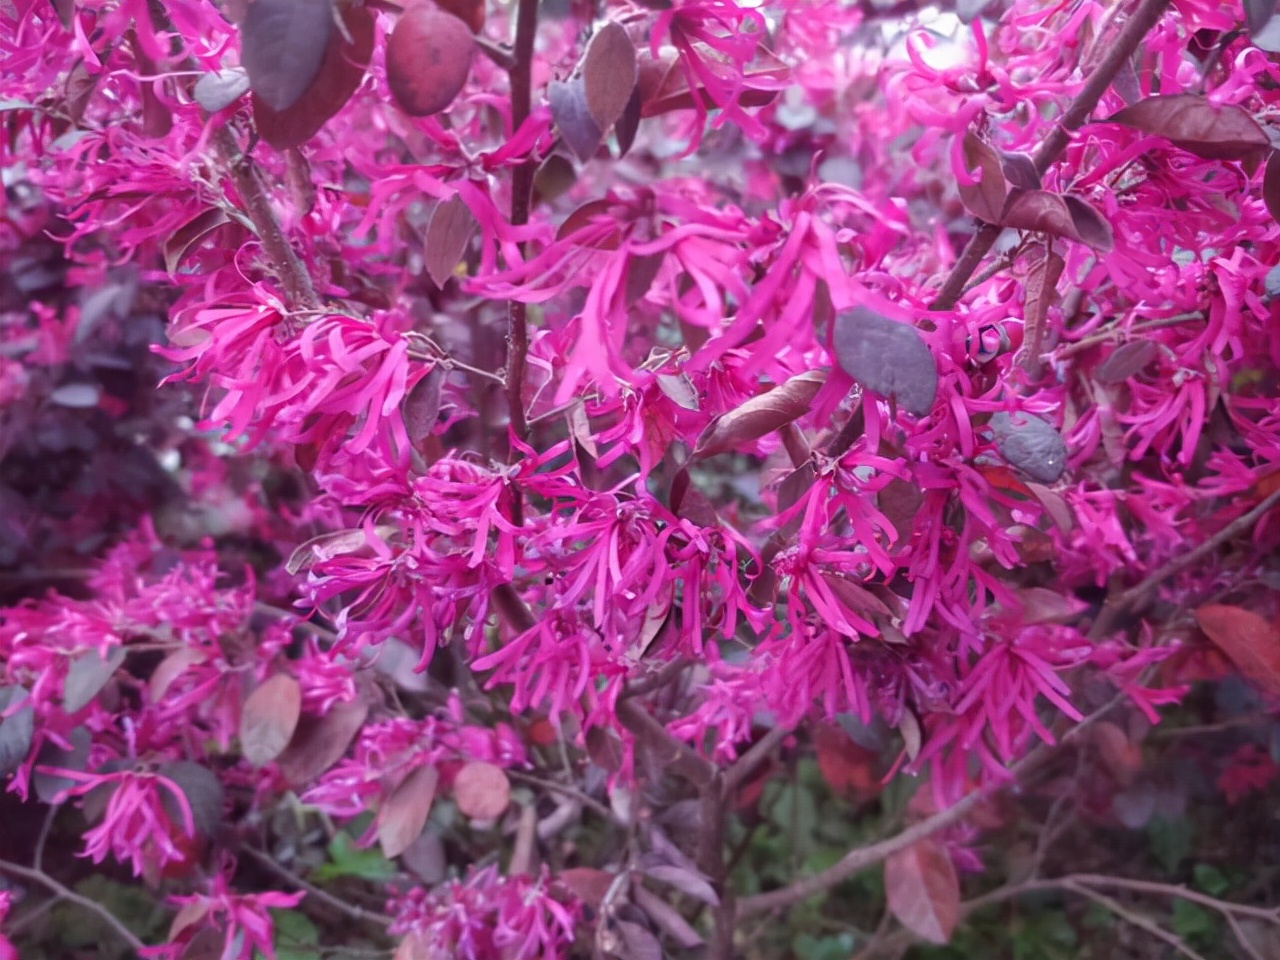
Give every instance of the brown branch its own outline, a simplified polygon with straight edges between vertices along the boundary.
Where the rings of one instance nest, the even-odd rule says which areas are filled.
[[[778,725],[772,729],[746,751],[725,771],[723,779],[725,796],[728,797],[763,763],[792,731]]]
[[[649,750],[660,765],[697,786],[705,788],[711,784],[715,771],[715,767],[687,744],[674,736],[642,706],[633,699],[619,700],[617,707],[617,716],[622,725],[638,739]]]
[[[1163,14],[1171,0],[1143,0],[1140,5],[1058,122],[1031,156],[1038,174],[1044,175],[1070,143],[1071,134],[1085,123],[1116,76]],[[949,310],[954,306],[963,292],[967,282],[1001,234],[1003,227],[984,223],[969,241],[930,307],[934,310]]]
[[[73,891],[43,872],[4,860],[0,860],[0,871],[19,877],[40,885],[54,893],[58,898],[74,904],[92,913],[105,923],[138,955],[147,946],[137,937],[113,914],[100,904]]]
[[[1250,528],[1280,503],[1280,489],[1267,497],[1256,506],[1192,549],[1174,558],[1155,570],[1141,581],[1104,605],[1088,634],[1090,639],[1099,639],[1112,631],[1117,620],[1124,614],[1141,608],[1160,584],[1200,561],[1207,555]]]
[[[387,927],[392,923],[392,918],[383,914],[368,910],[340,899],[292,872],[265,853],[250,847],[242,847],[241,852],[245,853],[256,863],[286,882],[302,890],[309,896],[331,908],[355,920],[375,924],[382,927]]]
[[[520,0],[516,20],[516,34],[509,73],[513,130],[522,125],[532,111],[532,65],[538,17],[538,0]],[[506,384],[511,430],[520,441],[528,441],[529,431],[522,393],[528,348],[527,305],[521,301],[511,300],[508,313]],[[529,159],[514,170],[512,183],[511,222],[514,227],[528,223],[532,202],[534,166]],[[513,521],[522,522],[522,504],[516,500]]]

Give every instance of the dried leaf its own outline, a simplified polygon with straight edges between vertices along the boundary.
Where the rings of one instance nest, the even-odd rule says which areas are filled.
[[[28,701],[28,690],[16,684],[0,688],[0,777],[5,777],[12,773],[24,762],[31,747],[34,729],[34,710]],[[24,704],[15,711],[3,716],[16,703]]]
[[[250,694],[243,704],[240,722],[240,739],[243,756],[252,766],[262,766],[276,759],[289,744],[297,728],[301,713],[301,689],[296,679],[287,674],[281,673],[268,678]]]
[[[90,732],[85,727],[76,727],[69,735],[70,746],[66,749],[59,747],[51,741],[46,741],[36,759],[36,767],[48,767],[82,773],[86,768],[92,740]],[[32,775],[32,783],[40,800],[52,804],[59,793],[75,786],[80,781],[61,774],[41,772],[37,769]]]
[[[833,346],[839,366],[866,390],[888,397],[895,396],[900,407],[918,416],[927,415],[936,397],[938,378],[936,361],[920,333],[912,326],[894,321],[863,307],[856,307],[838,314],[833,325]]]
[[[1270,139],[1248,111],[1239,106],[1215,104],[1202,94],[1178,94],[1145,98],[1111,116],[1107,121],[1133,127],[1149,134],[1164,137],[1180,148],[1206,159],[1225,160],[1257,159],[1270,149]]]
[[[342,757],[362,726],[368,714],[368,705],[360,701],[337,704],[320,718],[302,717],[291,743],[277,759],[278,766],[286,781],[295,787],[306,785],[328,769]]]
[[[418,2],[406,7],[386,41],[386,72],[388,84],[397,105],[410,116],[425,116],[440,112],[450,105],[465,85],[470,72],[475,43],[471,30],[461,19],[438,9],[432,3]]]
[[[580,161],[585,162],[593,157],[603,137],[603,132],[590,111],[587,102],[583,79],[579,77],[566,81],[552,81],[548,84],[547,93],[554,121],[563,139]]]
[[[286,150],[298,146],[313,137],[327,121],[341,110],[361,84],[372,56],[375,31],[375,16],[368,8],[350,5],[343,13],[343,22],[352,42],[348,42],[342,31],[334,30],[328,40],[319,72],[295,104],[280,111],[255,92],[253,99],[255,126],[264,140],[277,150]]]
[[[719,904],[720,900],[714,888],[706,877],[697,871],[673,865],[654,865],[643,870],[644,874],[653,879],[671,886],[683,893],[714,906]]]
[[[423,832],[433,803],[439,779],[438,770],[432,766],[423,766],[416,769],[398,785],[379,810],[377,818],[377,833],[383,853],[389,859],[399,856],[406,851]]]
[[[475,218],[470,209],[459,195],[455,194],[449,198],[435,205],[425,232],[424,243],[424,262],[427,273],[438,288],[443,288],[461,259],[468,243],[477,226]]]
[[[333,25],[331,0],[254,0],[248,8],[241,26],[241,62],[250,79],[251,89],[273,110],[284,111],[300,99],[319,72]]]
[[[903,926],[931,944],[947,944],[959,918],[960,891],[958,878],[953,864],[945,849],[933,840],[925,839],[890,856],[885,862],[885,890],[889,909]]]
[[[197,103],[208,113],[213,114],[232,105],[250,90],[250,82],[248,74],[243,67],[231,67],[203,75],[194,85],[192,94]]]
[[[218,777],[205,766],[191,761],[178,761],[162,764],[156,773],[172,782],[181,792],[189,807],[197,836],[207,838],[213,836],[222,822],[224,793]],[[178,801],[167,790],[161,792],[163,806],[171,822],[177,825],[185,824]]]
[[[1060,434],[1046,421],[1036,416],[1022,412],[1012,413],[1000,412],[993,415],[990,422],[997,448],[1006,461],[1037,481],[1051,483],[1057,481],[1065,470],[1067,454],[1066,446]]]
[[[703,431],[697,442],[693,453],[693,457],[706,458],[755,441],[808,413],[813,399],[826,379],[825,371],[807,371],[788,380],[767,392],[751,398],[735,409],[713,420]]]
[[[624,26],[615,21],[607,21],[592,37],[584,53],[581,70],[585,101],[588,110],[600,131],[607,131],[621,116],[636,86],[637,76],[636,50]]]
[[[1093,377],[1098,383],[1111,384],[1122,383],[1146,368],[1159,352],[1157,345],[1149,340],[1138,340],[1124,343],[1117,347],[1098,367]]]
[[[480,820],[494,820],[506,810],[510,802],[511,789],[509,780],[502,768],[484,761],[470,761],[461,768],[454,783],[454,794],[459,810],[466,816]]]
[[[973,215],[986,222],[996,224],[1001,223],[1008,190],[999,153],[971,132],[964,133],[963,150],[966,171],[980,173],[978,183],[957,185],[962,202]]]
[[[218,208],[208,208],[178,229],[165,241],[163,250],[166,270],[170,275],[174,274],[188,254],[196,247],[214,230],[230,222],[229,218],[223,210]]]
[[[86,706],[96,697],[125,659],[126,651],[120,647],[116,647],[105,660],[96,650],[86,652],[75,659],[69,667],[63,690],[63,708],[68,713],[75,713]]]
[[[1206,604],[1195,610],[1196,620],[1206,635],[1227,657],[1245,678],[1270,695],[1280,696],[1280,630],[1260,615],[1236,606],[1217,604]]]

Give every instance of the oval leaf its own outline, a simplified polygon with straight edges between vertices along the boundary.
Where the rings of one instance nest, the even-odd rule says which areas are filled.
[[[635,48],[625,28],[615,21],[607,21],[592,37],[584,54],[581,73],[587,109],[601,131],[607,131],[620,118],[632,95],[637,82],[637,61]]]
[[[6,776],[14,771],[24,762],[31,747],[34,729],[34,712],[30,703],[25,703],[28,698],[28,690],[16,684],[0,688],[0,777]],[[2,716],[16,703],[24,704],[8,716]]]
[[[57,746],[51,741],[46,741],[39,753],[35,766],[55,768],[75,772],[82,772],[86,769],[92,738],[87,728],[78,727],[69,734],[70,747],[66,749]],[[53,803],[58,794],[76,785],[79,781],[61,774],[36,770],[31,777],[38,797],[45,803]]]
[[[1155,343],[1149,340],[1139,340],[1125,343],[1117,347],[1098,367],[1094,376],[1098,382],[1106,384],[1117,384],[1125,381],[1145,369],[1155,357],[1159,350]]]
[[[942,846],[926,838],[890,856],[885,862],[885,888],[889,910],[905,927],[926,941],[936,944],[948,943],[959,917],[960,892],[958,877],[950,857]]]
[[[242,753],[247,761],[255,766],[262,766],[276,759],[288,745],[296,730],[301,713],[301,687],[291,675],[280,673],[269,678],[252,692],[244,702],[240,723],[240,737]]]
[[[958,190],[965,207],[975,216],[988,223],[1000,223],[1008,190],[999,153],[971,132],[966,132],[963,142],[963,152],[966,169],[971,173],[976,172],[980,175],[979,182],[971,184],[958,183]]]
[[[504,812],[509,804],[511,790],[509,778],[499,766],[483,761],[472,761],[465,764],[458,773],[453,789],[458,808],[466,816],[480,820],[494,820]]]
[[[75,713],[89,704],[98,694],[125,659],[125,649],[115,647],[105,661],[97,651],[89,651],[76,658],[70,666],[63,688],[63,706],[67,713]]]
[[[410,847],[422,833],[427,821],[434,799],[439,778],[437,768],[430,766],[416,768],[397,786],[378,813],[377,833],[383,853],[388,858],[397,857]]]
[[[424,262],[426,270],[438,289],[442,287],[453,274],[477,225],[475,218],[470,209],[457,194],[448,199],[437,203],[432,212],[424,237]]]
[[[1037,481],[1051,483],[1059,479],[1065,469],[1067,454],[1066,446],[1060,434],[1046,421],[1036,416],[1022,412],[1010,413],[1001,412],[993,415],[990,422],[997,448],[1006,461]]]
[[[1196,620],[1206,635],[1228,658],[1244,677],[1272,696],[1280,696],[1280,631],[1263,617],[1239,607],[1219,604],[1208,604],[1198,608],[1195,613]]]
[[[400,17],[387,40],[386,49],[386,72],[388,84],[396,104],[410,116],[425,116],[440,112],[450,105],[464,86],[469,75],[475,44],[471,31],[459,17],[438,10],[432,3],[419,2],[409,6]]]
[[[193,96],[197,103],[208,113],[215,113],[231,105],[250,90],[250,81],[247,71],[242,67],[232,67],[204,75],[194,85]]]
[[[1249,112],[1238,106],[1214,104],[1203,95],[1193,94],[1146,97],[1111,116],[1107,121],[1136,128],[1146,133],[1164,137],[1180,148],[1206,159],[1225,160],[1241,160],[1259,157],[1270,148],[1270,140]]]
[[[1111,250],[1113,239],[1110,226],[1094,208],[1078,198],[1070,198],[1045,190],[1019,190],[1010,192],[1000,223],[1011,228],[1042,232],[1084,242],[1105,252]]]
[[[891,320],[866,308],[857,307],[838,314],[833,325],[833,348],[840,367],[866,390],[888,397],[895,396],[900,407],[918,416],[925,416],[932,406],[936,395],[938,377],[936,361],[919,332],[912,326]]]
[[[402,414],[407,432],[411,443],[417,444],[430,435],[437,423],[445,374],[441,367],[435,366],[423,378],[419,380],[409,392],[402,403]]]
[[[322,718],[305,717],[301,720],[290,744],[277,759],[278,766],[287,781],[294,787],[306,785],[328,769],[342,757],[362,726],[368,714],[368,705],[360,701],[334,705]]]
[[[284,111],[298,101],[307,90],[319,71],[333,26],[331,0],[254,0],[248,7],[241,28],[241,62],[250,79],[251,90],[273,110]]]
[[[603,136],[603,132],[588,108],[584,85],[581,77],[568,81],[552,81],[548,84],[547,93],[554,121],[564,141],[581,161],[586,162],[594,155]]]
[[[751,398],[737,408],[713,420],[699,437],[694,452],[694,457],[708,457],[754,441],[782,427],[807,413],[814,397],[826,379],[823,371],[810,371],[792,378],[764,394]]]
[[[261,137],[277,150],[287,150],[307,141],[346,104],[362,82],[372,55],[375,31],[375,17],[371,11],[363,7],[349,7],[343,15],[343,21],[352,42],[348,42],[341,31],[333,31],[329,38],[319,72],[298,101],[285,110],[277,110],[255,93],[253,100],[255,125]]]
[[[190,808],[196,836],[207,838],[215,833],[222,821],[224,792],[218,777],[207,767],[191,761],[178,761],[161,765],[157,772],[178,787]],[[163,806],[172,823],[182,826],[185,822],[178,801],[166,790],[161,792]]]
[[[1112,250],[1114,245],[1114,235],[1110,224],[1098,210],[1080,198],[1064,194],[1063,200],[1071,217],[1075,238],[1104,253]]]

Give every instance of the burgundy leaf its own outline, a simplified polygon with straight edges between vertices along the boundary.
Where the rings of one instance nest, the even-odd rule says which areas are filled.
[[[655,865],[644,869],[644,873],[651,878],[671,886],[683,893],[714,906],[719,904],[719,898],[711,884],[705,876],[695,871],[672,865]]]
[[[334,30],[329,37],[321,67],[315,78],[298,100],[286,109],[277,109],[255,91],[253,99],[255,126],[264,140],[278,150],[286,150],[304,143],[316,134],[324,124],[344,106],[362,82],[373,52],[375,17],[371,11],[363,7],[351,6],[343,14],[343,22],[353,42],[349,44],[341,31]]]
[[[944,848],[933,840],[925,839],[891,855],[885,862],[885,890],[889,910],[907,929],[930,943],[943,944],[948,942],[959,918],[960,893],[958,877],[950,857]]]
[[[4,777],[15,771],[25,760],[32,744],[34,729],[34,712],[30,703],[25,703],[28,698],[28,691],[19,685],[0,686],[0,777]],[[16,711],[3,716],[16,703],[23,703]]]
[[[105,660],[97,651],[89,651],[77,657],[71,664],[66,677],[63,690],[63,708],[68,713],[75,713],[89,704],[99,693],[125,659],[126,651],[122,648],[116,647]]]
[[[1041,181],[1039,173],[1036,169],[1032,158],[1027,153],[999,151],[1001,170],[1005,179],[1010,186],[1025,189],[1041,189]]]
[[[1263,183],[1263,198],[1267,209],[1274,220],[1280,222],[1280,151],[1273,150],[1268,156],[1265,168]]]
[[[866,390],[888,397],[895,396],[899,406],[918,417],[928,414],[936,396],[938,377],[936,361],[920,333],[912,326],[894,321],[862,306],[838,313],[833,325],[833,348],[840,367]]]
[[[1097,209],[1080,198],[1064,194],[1063,199],[1072,220],[1075,238],[1104,253],[1109,252],[1113,249],[1114,237],[1111,225]]]
[[[568,81],[552,81],[548,84],[547,93],[554,121],[564,141],[581,161],[586,162],[593,157],[603,137],[603,132],[588,107],[583,80],[579,77]]]
[[[647,928],[634,922],[619,920],[616,925],[622,948],[620,956],[623,960],[663,960],[663,952],[659,941]]]
[[[439,366],[434,366],[426,376],[419,380],[402,401],[402,414],[411,443],[417,444],[431,434],[437,423],[440,406],[441,394],[445,379],[445,371]]]
[[[1197,622],[1206,635],[1227,657],[1245,678],[1270,695],[1280,696],[1280,630],[1262,616],[1240,607],[1220,604],[1205,604],[1194,611]]]
[[[614,130],[619,149],[619,157],[626,156],[634,142],[641,118],[642,108],[642,102],[637,80],[636,84],[619,118],[615,121]]]
[[[673,938],[680,947],[686,950],[693,949],[703,945],[705,941],[675,908],[640,884],[636,884],[631,890],[636,903],[661,930]]]
[[[300,99],[319,71],[333,26],[331,0],[254,0],[248,7],[241,28],[241,62],[249,77],[253,92],[274,111],[285,111]]]
[[[386,69],[388,85],[398,106],[410,116],[425,116],[440,112],[451,104],[468,80],[475,47],[474,38],[466,23],[454,15],[441,11],[428,0],[417,0],[404,10],[388,38],[386,46]]]
[[[163,764],[156,770],[161,776],[170,780],[181,792],[189,807],[197,836],[207,838],[213,836],[222,822],[224,794],[222,785],[217,776],[207,767],[191,761],[177,761]],[[167,790],[161,793],[162,803],[171,822],[175,824],[184,824],[184,819],[177,799]]]
[[[473,33],[479,33],[483,28],[485,20],[485,8],[486,0],[435,0],[436,5],[441,9],[461,19]]]
[[[1065,266],[1063,258],[1053,251],[1051,244],[1046,244],[1041,262],[1029,274],[1026,285],[1024,311],[1025,329],[1029,332],[1023,347],[1032,365],[1038,367],[1043,340],[1042,333],[1045,329],[1048,312],[1057,296],[1057,284]]]
[[[277,760],[280,771],[291,786],[298,787],[308,784],[340,759],[362,726],[368,714],[368,705],[360,701],[338,704],[321,718],[305,717],[301,720],[290,744]]]
[[[509,779],[503,769],[485,761],[470,761],[461,768],[453,785],[454,797],[460,811],[466,816],[479,820],[494,820],[506,810],[510,802],[511,789]]]
[[[587,867],[575,867],[562,870],[556,875],[557,881],[570,891],[575,897],[594,909],[598,909],[613,883],[616,875],[600,869]]]
[[[241,750],[246,760],[253,766],[262,766],[276,759],[289,744],[298,725],[301,713],[301,688],[297,681],[288,674],[281,673],[268,678],[247,697],[242,708],[240,723]]]
[[[1006,461],[1037,481],[1051,483],[1059,479],[1065,469],[1067,453],[1066,445],[1061,436],[1048,422],[1036,416],[1022,412],[1012,413],[1000,412],[993,415],[990,422],[997,448]]]
[[[1005,226],[1019,229],[1048,233],[1052,235],[1077,239],[1074,222],[1062,196],[1046,190],[1024,190],[1019,189],[1011,192],[1003,212],[998,222]]]
[[[535,203],[550,203],[564,195],[576,183],[577,175],[573,163],[558,151],[547,156],[538,167],[534,179]]]
[[[625,304],[629,307],[644,296],[650,289],[665,260],[663,252],[646,255],[632,255],[628,260],[624,299]]]
[[[605,132],[618,121],[632,96],[637,82],[637,62],[635,48],[625,28],[617,21],[607,21],[592,37],[584,54],[581,71],[586,106],[599,129]]]
[[[806,414],[814,397],[825,380],[825,373],[821,371],[809,371],[792,378],[771,390],[748,400],[738,407],[711,422],[698,439],[694,452],[694,457],[705,458],[730,450],[743,444],[753,442]]]
[[[46,740],[36,759],[35,768],[44,766],[82,773],[86,768],[93,737],[85,727],[76,727],[68,736],[70,747],[63,749],[50,740]],[[39,798],[46,803],[52,803],[59,793],[76,785],[80,781],[61,774],[40,772],[37,768],[32,774],[31,781]]]
[[[1125,343],[1116,348],[1099,366],[1095,372],[1094,379],[1103,384],[1115,384],[1123,382],[1146,368],[1159,352],[1157,345],[1149,340],[1139,340]]]
[[[691,91],[685,71],[680,67],[677,56],[672,52],[655,59],[646,53],[640,58],[637,85],[642,100],[641,117],[647,118],[675,111],[691,109],[698,103],[708,106],[712,104],[704,87],[698,86],[695,91]],[[780,85],[790,77],[790,70],[787,64],[763,46],[758,46],[753,59],[743,71],[742,78],[746,82],[764,80],[774,81]],[[738,101],[744,107],[764,106],[778,97],[778,90],[747,87],[739,94]],[[689,45],[695,56],[709,60],[715,60],[715,53],[707,44],[696,42]]]
[[[979,182],[972,184],[957,184],[960,196],[966,208],[975,216],[988,223],[1000,223],[1005,206],[1008,187],[1006,183],[1000,156],[995,149],[981,140],[971,131],[964,134],[963,151],[966,170],[980,173]]]
[[[440,775],[434,766],[423,766],[417,768],[397,786],[379,810],[377,818],[377,833],[383,854],[389,859],[399,856],[412,845],[423,832],[434,800]]]
[[[1270,148],[1270,140],[1249,112],[1239,106],[1214,104],[1207,97],[1197,94],[1177,94],[1145,98],[1111,116],[1107,121],[1133,127],[1149,134],[1164,137],[1180,148],[1206,159],[1239,160],[1259,157]]]
[[[210,207],[176,230],[164,243],[163,251],[167,273],[173,274],[190,252],[201,244],[215,229],[231,221],[223,209]]]
[[[443,288],[445,283],[453,274],[477,225],[475,218],[466,203],[456,193],[448,199],[435,204],[424,236],[424,260],[427,273],[438,288]]]

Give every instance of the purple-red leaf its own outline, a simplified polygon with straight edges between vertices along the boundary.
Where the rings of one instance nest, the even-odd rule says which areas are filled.
[[[897,322],[863,307],[858,307],[838,313],[833,324],[833,347],[839,366],[866,390],[888,397],[895,396],[899,406],[917,416],[925,416],[932,407],[937,392],[938,374],[936,361],[921,335],[913,326]]]
[[[296,787],[308,784],[340,759],[362,726],[368,714],[368,705],[361,701],[336,704],[328,713],[319,718],[303,717],[289,745],[277,759],[279,769],[289,784]]]
[[[510,781],[502,768],[485,761],[469,761],[459,771],[453,786],[454,796],[460,811],[466,816],[480,820],[494,820],[508,808],[511,792]]]
[[[397,857],[410,847],[424,830],[433,802],[440,775],[434,766],[423,766],[417,768],[396,787],[378,812],[377,821],[377,832],[382,851],[387,858]]]
[[[86,768],[93,737],[85,727],[76,727],[68,736],[71,745],[66,749],[59,747],[50,740],[46,740],[36,759],[36,767],[48,767],[75,772],[83,772]],[[37,769],[32,774],[31,781],[39,798],[46,803],[52,803],[61,792],[76,786],[79,781],[63,774],[41,772]]]
[[[588,107],[583,79],[579,77],[568,81],[552,81],[548,84],[547,93],[553,118],[563,140],[580,160],[585,162],[593,157],[603,136],[603,131]]]
[[[825,373],[821,371],[809,371],[790,379],[766,393],[751,398],[735,409],[719,417],[710,423],[699,438],[693,456],[701,458],[713,456],[746,443],[753,442],[806,414],[814,397],[825,381]]]
[[[975,216],[988,223],[1000,223],[1008,191],[1000,155],[995,149],[981,140],[973,132],[966,132],[963,142],[964,165],[969,172],[979,172],[980,178],[976,184],[957,184],[961,199],[967,209]]]
[[[208,838],[216,832],[222,820],[224,793],[222,785],[217,776],[207,767],[191,761],[177,761],[163,764],[157,769],[157,773],[171,781],[181,792],[189,807],[197,836]],[[161,792],[163,806],[171,822],[175,824],[183,824],[184,820],[178,800],[167,789]]]
[[[448,199],[437,203],[432,212],[424,237],[424,261],[427,272],[437,287],[441,288],[453,274],[477,225],[475,218],[466,204],[457,194]]]
[[[959,917],[960,893],[958,877],[950,857],[944,848],[934,841],[926,838],[890,856],[885,862],[885,890],[889,909],[903,926],[925,940],[935,944],[944,944],[949,941]]]
[[[1125,343],[1116,348],[1098,367],[1094,375],[1095,381],[1106,384],[1117,384],[1123,382],[1146,368],[1160,350],[1151,340],[1139,340]]]
[[[643,872],[653,879],[671,886],[683,893],[714,906],[719,904],[719,898],[711,884],[703,874],[678,866],[661,864],[646,868]]]
[[[1106,252],[1112,248],[1113,239],[1110,226],[1094,208],[1078,198],[1068,198],[1050,191],[1016,189],[1010,193],[1004,210],[999,221],[1002,225],[1018,229],[1041,232],[1080,241]]]
[[[1075,238],[1104,253],[1112,251],[1114,244],[1114,235],[1110,224],[1098,210],[1082,199],[1065,194],[1062,198],[1070,214],[1075,233]]]
[[[674,907],[638,883],[631,890],[636,903],[661,930],[671,936],[682,949],[689,950],[702,946],[705,941]]]
[[[1206,604],[1195,610],[1195,617],[1202,630],[1236,667],[1243,676],[1268,694],[1280,697],[1280,629],[1257,614],[1236,606],[1217,604]]]
[[[1023,412],[1008,413],[1000,412],[992,416],[990,423],[997,448],[1006,461],[1037,481],[1051,483],[1059,479],[1065,468],[1067,453],[1066,445],[1058,431],[1042,418]]]
[[[241,28],[241,62],[249,77],[252,91],[273,110],[284,111],[297,102],[307,90],[320,69],[333,25],[331,0],[254,0],[248,7]]]
[[[276,759],[289,744],[297,728],[301,714],[301,688],[297,681],[288,674],[281,673],[268,678],[247,697],[242,708],[240,723],[240,738],[242,754],[251,765],[262,766]]]
[[[349,7],[343,14],[344,25],[353,42],[348,43],[342,32],[334,30],[329,37],[322,64],[313,81],[297,101],[284,110],[277,109],[255,91],[253,99],[255,126],[264,140],[278,150],[286,150],[306,142],[345,105],[362,81],[373,52],[375,16],[365,7]]]
[[[441,11],[428,0],[418,0],[405,9],[388,38],[386,46],[386,69],[388,84],[398,106],[410,116],[427,116],[441,111],[450,105],[464,86],[469,75],[475,47],[474,37],[467,24],[454,15]]]
[[[402,414],[407,432],[411,443],[417,444],[431,434],[437,423],[445,374],[441,367],[436,366],[409,391],[402,403]]]
[[[1267,210],[1276,221],[1280,222],[1280,151],[1273,150],[1268,156],[1265,168],[1263,183],[1263,197]]]
[[[1032,158],[1027,153],[999,151],[999,155],[1001,168],[1004,178],[1010,186],[1025,189],[1040,189],[1042,184],[1039,173],[1036,169]]]
[[[1270,140],[1248,111],[1239,106],[1214,104],[1207,97],[1197,94],[1178,94],[1145,98],[1111,116],[1107,121],[1133,127],[1149,134],[1164,137],[1180,148],[1206,159],[1227,160],[1243,160],[1259,157],[1270,148]]]
[[[631,98],[636,85],[638,68],[635,48],[625,28],[615,21],[608,21],[594,34],[585,51],[581,71],[586,106],[599,129],[605,132],[618,121]]]

